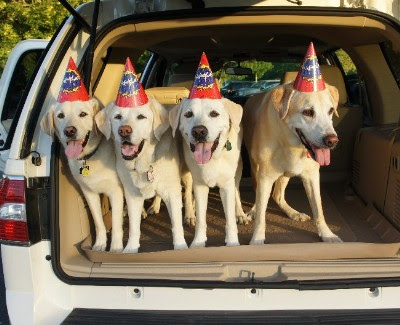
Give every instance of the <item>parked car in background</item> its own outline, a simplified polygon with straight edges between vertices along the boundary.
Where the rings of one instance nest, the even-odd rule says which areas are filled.
[[[398,196],[400,180],[399,101],[399,65],[400,22],[388,13],[398,12],[398,0],[384,13],[367,6],[371,2],[329,0],[323,2],[314,0],[294,1],[271,0],[213,1],[162,0],[158,1],[104,0],[85,4],[76,9],[55,34],[19,103],[9,115],[0,104],[1,121],[13,120],[0,131],[4,143],[0,153],[7,158],[0,190],[0,236],[9,315],[12,324],[66,324],[135,322],[172,323],[208,322],[213,323],[293,323],[298,321],[335,324],[398,322],[400,315],[400,201]],[[140,252],[136,254],[96,252],[91,249],[94,228],[84,199],[68,170],[64,153],[58,140],[47,135],[40,129],[39,122],[57,97],[69,58],[76,62],[89,92],[104,106],[115,99],[126,58],[130,58],[136,67],[146,92],[170,109],[188,95],[201,53],[206,52],[212,70],[217,73],[228,62],[250,61],[262,77],[270,72],[268,66],[258,63],[278,61],[289,66],[294,62],[301,63],[310,41],[314,42],[323,78],[339,90],[338,117],[332,117],[340,142],[331,155],[332,164],[320,170],[321,192],[327,223],[345,242],[340,244],[319,242],[318,232],[311,222],[300,223],[286,218],[272,205],[267,214],[267,245],[249,246],[253,225],[238,225],[241,247],[224,247],[224,214],[218,195],[211,191],[209,198],[207,248],[171,251],[168,215],[163,206],[159,215],[143,220]],[[231,95],[235,92],[253,87],[254,81],[234,81],[233,74],[221,88],[223,95],[242,105],[251,93]],[[287,201],[297,209],[311,214],[303,187],[295,182],[286,189]],[[244,171],[240,190],[244,207],[249,209],[255,200],[249,176],[251,172],[243,149]],[[282,71],[272,67],[282,83],[292,82],[297,73],[296,69]],[[102,197],[102,214],[109,230],[110,207],[107,198]],[[189,244],[194,236],[193,228],[185,228],[185,237]],[[254,88],[266,91],[277,84],[275,80],[269,85]],[[348,64],[355,67],[349,74]]]

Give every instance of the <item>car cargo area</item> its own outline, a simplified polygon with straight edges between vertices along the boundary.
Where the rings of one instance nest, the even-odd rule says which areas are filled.
[[[355,15],[345,17],[252,15],[250,16],[219,17],[214,20],[200,19],[162,20],[152,24],[144,22],[119,25],[97,43],[92,79],[97,81],[93,91],[94,95],[104,106],[114,99],[126,56],[136,59],[145,48],[166,57],[162,64],[169,66],[177,62],[182,63],[175,70],[166,68],[161,77],[153,70],[144,86],[148,95],[156,98],[169,108],[188,95],[199,56],[204,49],[217,66],[217,58],[241,55],[247,58],[273,58],[286,56],[291,63],[293,55],[301,58],[309,41],[313,40],[324,60],[319,63],[326,82],[337,87],[339,91],[339,117],[333,117],[333,123],[341,142],[332,153],[331,166],[320,168],[322,205],[328,226],[344,243],[321,243],[314,221],[299,222],[289,219],[270,198],[266,215],[266,240],[264,245],[249,246],[255,222],[238,226],[240,247],[224,247],[225,219],[218,188],[210,189],[207,213],[207,247],[178,251],[173,249],[170,219],[163,203],[159,214],[150,214],[142,220],[139,254],[128,254],[91,251],[95,230],[90,213],[78,186],[71,176],[62,147],[57,149],[55,157],[57,161],[58,214],[57,219],[60,265],[63,272],[72,277],[141,279],[247,281],[254,277],[267,281],[364,278],[398,276],[400,269],[400,129],[398,125],[400,96],[398,86],[387,64],[379,44],[389,39],[394,43],[398,36],[391,27],[380,21]],[[363,86],[354,91],[327,53],[338,48],[344,48],[354,61]],[[299,178],[293,177],[286,191],[286,200],[294,209],[312,216],[304,188]],[[245,212],[250,210],[255,200],[247,153],[243,144],[242,153],[244,168],[240,188],[242,204]],[[111,227],[111,212],[108,198],[102,197],[102,206],[106,226]],[[297,71],[285,71],[277,83],[293,82]],[[194,227],[184,225],[185,239],[189,246],[194,236]],[[368,102],[353,100],[356,92],[368,92]],[[128,238],[128,216],[124,215],[124,245]],[[240,97],[231,99],[243,105],[247,98]],[[153,201],[147,200],[144,207],[149,207]],[[132,48],[132,44],[141,44],[136,48]],[[212,29],[213,39],[209,38]]]

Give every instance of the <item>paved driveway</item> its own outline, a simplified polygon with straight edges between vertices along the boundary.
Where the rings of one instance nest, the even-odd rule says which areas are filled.
[[[1,258],[1,249],[0,251],[0,325],[8,325],[9,323],[8,315],[6,305],[5,296],[5,292],[4,281],[2,265]],[[1,243],[0,245],[1,247]]]

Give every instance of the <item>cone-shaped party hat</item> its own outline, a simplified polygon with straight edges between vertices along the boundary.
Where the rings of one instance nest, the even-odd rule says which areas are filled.
[[[68,64],[62,83],[58,99],[56,100],[60,103],[67,101],[85,101],[89,100],[88,92],[87,91],[73,59],[70,57]]]
[[[294,89],[303,92],[311,92],[323,90],[325,89],[325,83],[321,73],[318,61],[314,47],[313,43],[311,41],[309,46],[301,67],[294,82]]]
[[[148,102],[148,98],[139,80],[135,70],[128,56],[126,60],[124,71],[121,80],[115,104],[120,107],[136,107],[144,105]]]
[[[189,97],[189,99],[199,98],[220,99],[221,95],[214,78],[207,58],[205,53],[203,51],[198,68],[196,72],[192,88]]]

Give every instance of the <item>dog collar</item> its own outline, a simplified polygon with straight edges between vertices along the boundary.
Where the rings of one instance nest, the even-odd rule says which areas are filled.
[[[83,161],[81,160],[85,161],[91,158],[97,151],[102,141],[102,139],[100,142],[93,151],[81,158],[77,159],[78,160]]]

